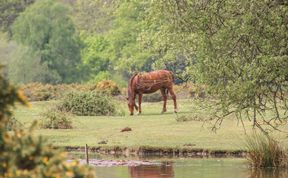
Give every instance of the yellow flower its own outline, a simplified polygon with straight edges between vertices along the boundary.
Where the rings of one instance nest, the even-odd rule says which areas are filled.
[[[48,157],[45,157],[41,160],[45,163],[43,164],[47,164],[49,160]]]
[[[67,157],[67,152],[63,152],[59,155],[62,157]]]
[[[28,108],[31,108],[31,106],[26,97],[24,94],[25,93],[21,90],[18,90],[17,93],[18,98],[20,99],[22,103],[28,106]]]
[[[71,177],[75,176],[74,175],[73,171],[70,170],[66,172],[66,176]]]
[[[76,166],[77,165],[77,161],[72,161],[70,164],[70,166]]]
[[[13,173],[12,172],[8,172],[4,174],[6,175],[3,177],[13,177]]]
[[[17,131],[16,136],[19,138],[23,136],[23,133],[19,132],[18,133]]]

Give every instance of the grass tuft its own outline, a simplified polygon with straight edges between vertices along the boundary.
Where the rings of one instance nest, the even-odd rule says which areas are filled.
[[[246,140],[246,147],[248,150],[248,154],[247,158],[250,163],[252,167],[260,168],[275,167],[287,167],[288,165],[288,156],[286,150],[276,141],[270,137],[266,135],[257,133],[253,133],[252,135],[247,137]]]

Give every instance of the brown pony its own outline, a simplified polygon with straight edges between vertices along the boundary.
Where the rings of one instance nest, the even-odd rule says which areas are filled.
[[[142,94],[147,94],[155,92],[160,89],[163,100],[164,101],[163,106],[162,113],[166,112],[166,107],[167,97],[168,91],[170,94],[174,102],[174,111],[176,114],[177,110],[176,96],[173,90],[173,80],[174,80],[172,72],[165,70],[157,70],[159,71],[155,71],[147,73],[137,73],[132,76],[129,81],[128,86],[128,105],[130,113],[130,115],[134,115],[134,106],[140,115],[141,111]],[[138,99],[139,109],[137,106],[135,102],[136,96],[137,95],[138,95]]]

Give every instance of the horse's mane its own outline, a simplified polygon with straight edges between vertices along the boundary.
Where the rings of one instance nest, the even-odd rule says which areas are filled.
[[[132,77],[131,77],[129,82],[129,86],[131,86],[133,81],[136,76],[137,74],[138,76],[138,73],[134,73]]]

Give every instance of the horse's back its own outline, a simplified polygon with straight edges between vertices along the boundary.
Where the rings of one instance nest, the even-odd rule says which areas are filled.
[[[135,85],[138,91],[138,92],[145,93],[152,93],[162,88],[171,88],[173,84],[173,77],[171,72],[166,70],[156,70],[158,71],[154,71],[147,73],[140,73],[137,75],[137,79],[135,81]]]
[[[172,72],[171,72],[167,70],[155,70],[157,71],[153,71],[146,73],[140,73],[139,76],[141,79],[142,80],[146,81],[153,80],[171,80],[173,79]]]

